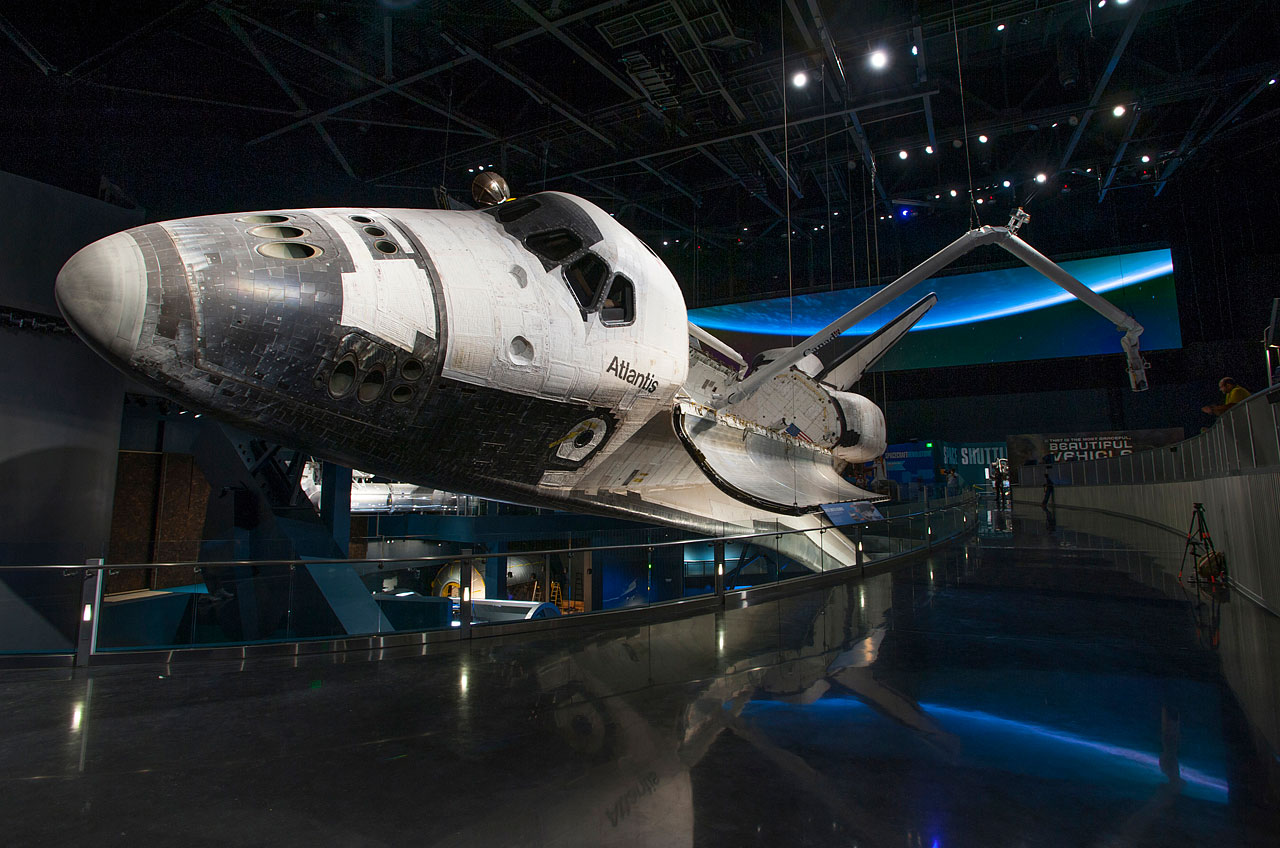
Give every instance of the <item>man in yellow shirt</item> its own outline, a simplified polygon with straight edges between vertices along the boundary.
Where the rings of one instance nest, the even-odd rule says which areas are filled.
[[[1224,404],[1201,407],[1202,411],[1219,416],[1236,404],[1248,398],[1250,394],[1248,390],[1237,384],[1231,377],[1224,377],[1219,382],[1218,386],[1224,395]]]

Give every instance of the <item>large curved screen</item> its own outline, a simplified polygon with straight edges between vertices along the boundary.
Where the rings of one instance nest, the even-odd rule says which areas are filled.
[[[1120,335],[1109,321],[1027,266],[1018,267],[940,277],[921,283],[846,333],[841,341],[849,345],[882,326],[929,291],[938,293],[938,303],[873,370],[900,370],[1115,353],[1120,353]],[[1061,266],[1085,285],[1136,318],[1143,326],[1142,350],[1182,347],[1170,250],[1156,249],[1061,262]],[[789,301],[786,297],[690,310],[690,320],[724,339],[749,358],[762,350],[789,346],[813,334],[884,287],[875,286],[799,295]]]

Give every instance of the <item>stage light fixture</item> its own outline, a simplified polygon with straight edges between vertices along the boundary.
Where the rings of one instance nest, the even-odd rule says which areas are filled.
[[[1011,186],[1011,181],[1006,179],[1002,182],[1002,186],[1005,188],[1010,188]]]
[[[913,44],[911,48],[911,53],[914,57],[918,55],[918,46]]]
[[[987,143],[989,139],[987,135],[983,134],[979,134],[978,139],[979,143],[983,143],[983,144]]]
[[[792,84],[797,88],[802,88],[806,86],[808,82],[808,74],[804,71],[797,71],[792,78]]]
[[[984,203],[984,199],[980,197],[976,199],[976,203],[980,205]]]
[[[888,61],[888,54],[882,49],[878,49],[869,54],[869,63],[872,68],[878,70],[882,70],[887,67]]]
[[[931,155],[934,153],[934,149],[932,145],[928,145],[924,148],[925,154]]]
[[[1141,158],[1141,162],[1145,164],[1151,162],[1151,156],[1144,154]]]
[[[953,189],[951,190],[950,191],[950,195],[953,199],[954,198],[958,196],[958,194],[957,190]]]
[[[909,153],[905,150],[899,150],[898,157],[903,160],[907,160]]]
[[[996,28],[997,32],[1001,32],[1005,31],[1006,27],[1007,26],[1003,23],[999,23]]]
[[[1113,116],[1118,117],[1123,116],[1126,112],[1126,107],[1123,105],[1116,105],[1112,111]]]
[[[1047,175],[1044,173],[1038,173],[1035,178],[1036,183],[1044,184],[1047,180]]]

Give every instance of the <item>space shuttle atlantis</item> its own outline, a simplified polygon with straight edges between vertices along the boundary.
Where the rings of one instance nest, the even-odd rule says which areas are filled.
[[[829,341],[958,256],[985,242],[1028,252],[1052,272],[1066,274],[1017,238],[1012,227],[975,229],[822,331],[792,348],[771,352],[751,370],[737,352],[688,321],[681,290],[669,270],[647,245],[597,206],[574,195],[544,192],[474,210],[292,209],[198,217],[145,225],[97,241],[76,253],[60,271],[55,291],[59,307],[80,337],[121,370],[190,408],[330,461],[454,492],[665,523],[708,533],[786,527],[807,531],[830,528],[821,505],[876,498],[843,479],[836,468],[880,456],[886,441],[882,410],[849,387],[937,301],[930,294],[845,355],[830,356]],[[826,533],[826,557],[854,560],[840,533]],[[1140,327],[1126,315],[1116,321],[1132,342],[1132,366]],[[1069,276],[1068,290],[1116,309]]]

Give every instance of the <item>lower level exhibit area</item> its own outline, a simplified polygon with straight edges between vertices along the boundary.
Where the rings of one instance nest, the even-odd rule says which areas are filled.
[[[1176,578],[1185,540],[1134,521],[1076,509],[981,504],[973,527],[953,541],[837,581],[830,574],[788,594],[756,600],[737,592],[690,614],[678,603],[631,618],[602,614],[520,633],[419,644],[416,648],[166,663],[160,660],[77,669],[8,669],[1,690],[0,778],[8,846],[75,844],[91,835],[110,844],[644,846],[1137,846],[1274,845],[1277,832],[1277,619],[1243,596],[1209,593]]]

